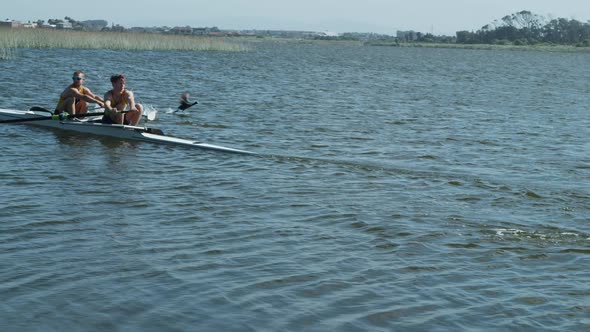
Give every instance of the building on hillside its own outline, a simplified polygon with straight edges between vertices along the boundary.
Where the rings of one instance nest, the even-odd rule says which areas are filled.
[[[22,24],[22,27],[25,28],[36,28],[38,27],[38,23],[36,22],[30,22]]]
[[[7,19],[4,21],[0,21],[0,27],[7,28],[18,28],[22,27],[22,22],[13,20]]]
[[[319,33],[320,36],[329,37],[339,37],[340,35],[339,33],[327,31],[326,31]]]
[[[70,30],[74,28],[70,22],[59,22],[56,24],[56,28],[58,29],[62,29],[66,30],[68,29]]]
[[[409,42],[411,41],[415,41],[418,39],[418,35],[415,31],[411,30],[409,31],[397,31],[396,35],[399,40],[401,41],[405,41]]]

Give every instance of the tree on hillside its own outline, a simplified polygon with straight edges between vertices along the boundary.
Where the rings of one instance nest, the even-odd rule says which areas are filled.
[[[98,20],[88,20],[80,22],[84,27],[85,30],[95,31],[99,31],[108,26],[108,22],[106,20],[102,20],[96,19]]]
[[[519,12],[505,16],[499,21],[497,20],[490,24],[484,26],[476,32],[461,31],[457,32],[457,43],[467,44],[469,43],[502,44],[511,43],[516,45],[531,44],[542,42],[560,44],[566,44],[583,46],[590,45],[590,22],[585,23],[575,20],[570,20],[562,18],[554,19],[547,23],[543,17],[532,13],[529,11],[521,11]]]
[[[590,22],[585,23],[575,20],[570,20],[562,18],[552,20],[543,27],[543,41],[548,43],[577,45],[582,46],[587,46],[590,42]]]
[[[506,16],[501,19],[508,26],[512,26],[518,29],[524,29],[533,31],[542,27],[545,20],[543,17],[532,13],[529,11],[523,10],[523,11],[511,14]]]
[[[60,23],[63,23],[63,20],[59,19],[48,19],[48,24],[51,25],[56,25]]]

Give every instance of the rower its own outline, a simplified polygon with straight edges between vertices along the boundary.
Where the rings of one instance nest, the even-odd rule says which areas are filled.
[[[104,100],[100,97],[92,93],[90,89],[82,84],[86,79],[83,71],[75,71],[72,77],[73,83],[66,88],[61,94],[55,110],[56,115],[66,111],[68,114],[73,115],[87,112],[87,103],[96,103],[100,108],[104,107]]]
[[[113,89],[108,91],[105,95],[104,100],[105,113],[102,119],[102,123],[111,124],[122,124],[135,126],[141,118],[143,107],[141,104],[135,103],[134,95],[132,91],[125,89],[126,83],[126,79],[124,75],[120,74],[112,75],[110,79]],[[125,113],[125,112],[128,108],[130,109]]]

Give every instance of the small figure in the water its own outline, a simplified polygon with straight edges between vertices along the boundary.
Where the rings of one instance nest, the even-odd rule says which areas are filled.
[[[191,102],[188,100],[190,96],[188,92],[186,92],[182,94],[180,100],[180,104],[177,109],[176,111],[180,111],[179,110],[183,111],[195,105],[199,103],[197,101],[193,102]]]

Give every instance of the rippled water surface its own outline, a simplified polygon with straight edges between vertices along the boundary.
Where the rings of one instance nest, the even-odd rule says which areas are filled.
[[[57,132],[29,126],[0,125],[0,330],[25,331],[367,331],[416,330],[590,330],[590,83],[590,54],[355,47],[344,45],[276,44],[257,44],[249,53],[207,53],[20,50],[16,59],[0,62],[0,108],[25,109],[36,105],[51,108],[74,70],[85,70],[89,88],[102,95],[109,87],[108,76],[123,71],[140,102],[159,111],[159,119],[149,124],[175,136],[258,152],[260,156],[241,156]],[[184,117],[168,113],[184,90],[201,103]]]

